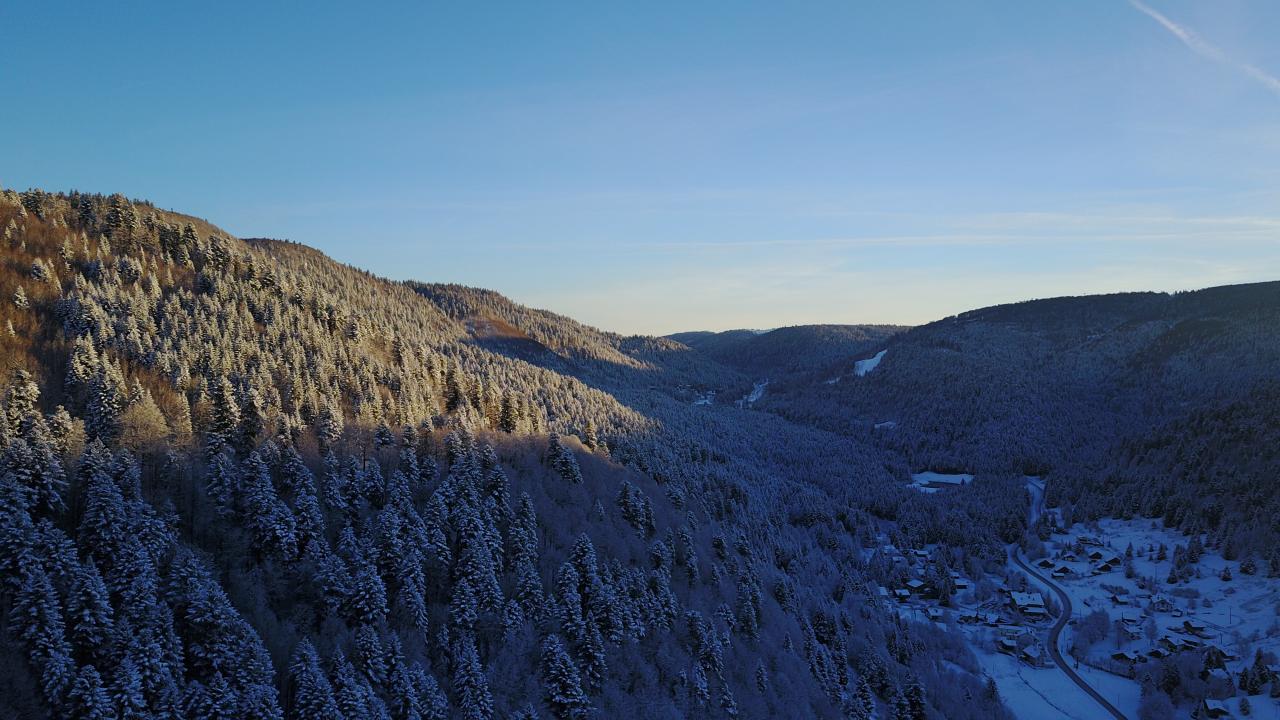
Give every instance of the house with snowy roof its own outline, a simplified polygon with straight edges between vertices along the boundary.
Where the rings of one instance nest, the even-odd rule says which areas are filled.
[[[1032,666],[1038,667],[1044,665],[1044,655],[1039,645],[1033,644],[1023,647],[1020,656],[1022,660]]]
[[[1130,650],[1119,650],[1111,653],[1111,659],[1117,662],[1132,665],[1143,661],[1142,656],[1135,652]]]
[[[1038,618],[1046,616],[1047,612],[1043,597],[1040,593],[1036,592],[1032,593],[1012,592],[1010,595],[1011,602],[1015,608],[1024,615],[1033,618]]]
[[[1198,717],[1204,719],[1217,720],[1234,717],[1231,712],[1223,701],[1205,698],[1202,702],[1198,712]]]
[[[1203,636],[1207,630],[1207,626],[1203,623],[1194,619],[1189,618],[1184,620],[1183,625],[1183,632],[1198,636]]]

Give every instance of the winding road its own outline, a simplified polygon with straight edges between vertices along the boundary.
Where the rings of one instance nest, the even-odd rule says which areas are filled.
[[[1024,571],[1057,594],[1062,607],[1060,616],[1051,629],[1049,636],[1049,652],[1051,657],[1058,666],[1075,684],[1092,697],[1117,720],[1128,720],[1124,714],[1076,673],[1066,661],[1060,650],[1060,640],[1061,632],[1072,616],[1072,605],[1069,595],[1059,586],[1033,569],[1022,560],[1016,545],[1010,548],[1010,559]]]

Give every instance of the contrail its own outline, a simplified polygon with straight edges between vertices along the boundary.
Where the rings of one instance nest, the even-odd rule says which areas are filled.
[[[1150,17],[1162,26],[1198,55],[1236,69],[1257,81],[1276,94],[1280,95],[1280,79],[1253,65],[1235,60],[1230,57],[1219,48],[1205,40],[1192,30],[1176,23],[1140,0],[1129,0],[1130,4],[1136,9]]]

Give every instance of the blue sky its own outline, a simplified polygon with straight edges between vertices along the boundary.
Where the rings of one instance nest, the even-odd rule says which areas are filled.
[[[992,303],[1037,297],[1137,289],[1179,289],[1280,278],[1280,6],[1272,0],[1083,0],[1076,2],[906,0],[892,3],[380,3],[372,10],[355,3],[8,3],[0,14],[0,182],[7,186],[121,192],[208,218],[240,236],[287,237],[384,276],[476,284],[611,330],[652,333],[823,322],[922,322]]]

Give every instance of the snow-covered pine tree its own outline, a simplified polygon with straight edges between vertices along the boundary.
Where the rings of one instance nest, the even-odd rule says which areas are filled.
[[[548,635],[542,643],[540,664],[544,690],[544,700],[557,720],[582,720],[590,715],[591,705],[583,688],[580,675],[559,637],[555,635]]]
[[[453,687],[456,700],[456,705],[463,720],[493,720],[493,701],[484,667],[480,660],[473,637],[468,633],[461,633],[454,641],[452,649]]]
[[[292,696],[287,708],[289,717],[305,720],[343,720],[343,716],[338,708],[330,681],[321,668],[319,657],[314,646],[309,639],[304,638],[296,647],[289,665],[289,672],[292,688]]]

